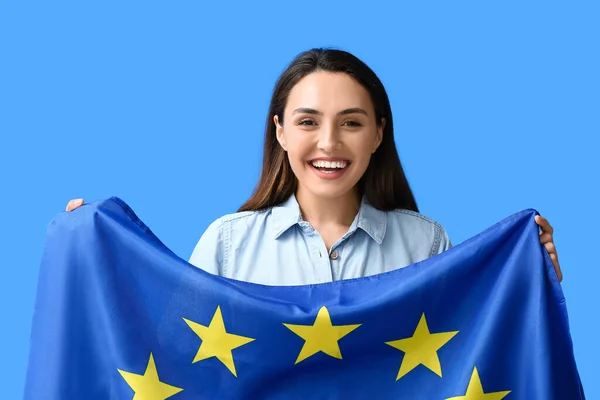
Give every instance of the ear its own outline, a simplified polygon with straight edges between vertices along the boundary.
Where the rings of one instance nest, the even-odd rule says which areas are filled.
[[[381,118],[381,125],[377,127],[377,133],[376,140],[374,148],[372,152],[373,154],[377,150],[381,143],[383,138],[383,133],[385,128],[386,122],[385,118]]]
[[[283,134],[283,126],[280,125],[278,116],[276,114],[274,117],[274,122],[276,130],[276,137],[280,145],[283,149],[285,151],[287,151],[286,143],[285,138]]]

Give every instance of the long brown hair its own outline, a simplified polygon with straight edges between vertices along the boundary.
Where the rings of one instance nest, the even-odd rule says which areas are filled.
[[[237,211],[257,211],[266,209],[282,203],[295,193],[298,183],[289,163],[287,156],[277,140],[274,116],[278,115],[279,123],[283,125],[283,114],[290,91],[299,80],[313,72],[322,71],[345,73],[352,77],[368,91],[374,106],[377,124],[381,126],[382,117],[385,121],[381,144],[372,156],[366,171],[358,183],[359,195],[365,195],[368,201],[377,209],[387,211],[397,209],[406,209],[418,212],[417,204],[400,162],[394,140],[392,115],[388,96],[381,81],[371,69],[354,55],[341,50],[319,48],[303,52],[296,57],[278,79],[273,92],[266,123],[263,160],[261,176],[253,194]]]

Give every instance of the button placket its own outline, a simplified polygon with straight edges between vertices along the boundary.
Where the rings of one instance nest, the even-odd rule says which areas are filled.
[[[333,278],[328,257],[326,257],[327,251],[321,238],[314,228],[308,223],[305,222],[300,224],[300,225],[306,236],[307,241],[313,255],[313,264],[315,268],[314,272],[318,282],[331,282]]]
[[[334,249],[329,253],[329,262],[331,270],[332,275],[334,280],[339,280],[341,277],[341,248],[339,245],[332,248]]]

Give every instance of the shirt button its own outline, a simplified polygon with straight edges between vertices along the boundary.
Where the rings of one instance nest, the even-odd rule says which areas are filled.
[[[337,251],[333,251],[330,255],[330,257],[333,261],[334,260],[338,259],[338,255],[339,256]]]

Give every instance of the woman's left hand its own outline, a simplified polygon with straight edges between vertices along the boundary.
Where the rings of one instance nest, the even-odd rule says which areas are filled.
[[[535,215],[535,221],[540,227],[542,231],[540,234],[540,243],[545,246],[549,254],[554,266],[556,273],[558,277],[558,281],[561,282],[563,277],[558,260],[557,252],[553,240],[553,229],[547,220],[539,215]]]

